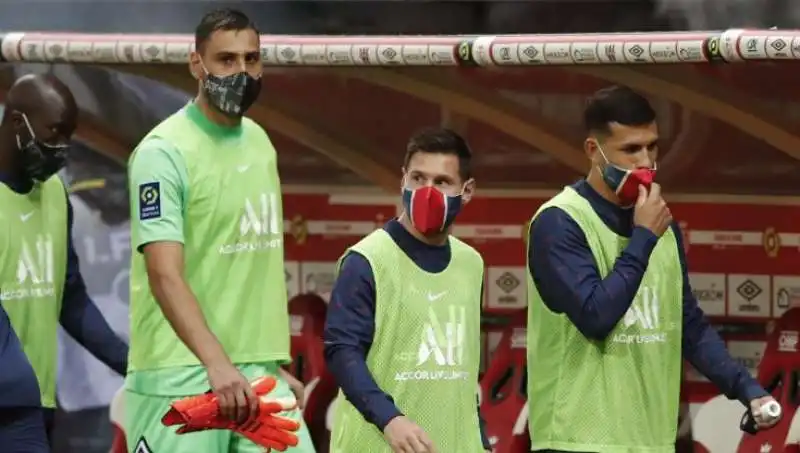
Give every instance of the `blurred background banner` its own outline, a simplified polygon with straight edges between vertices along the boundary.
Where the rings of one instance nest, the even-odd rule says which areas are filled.
[[[124,166],[77,142],[71,153],[68,166],[61,176],[71,191],[70,198],[74,212],[73,237],[88,291],[113,330],[123,339],[128,340],[128,286],[130,251],[129,213]],[[58,395],[59,410],[56,426],[56,451],[71,452],[107,452],[110,444],[110,428],[107,408],[114,394],[123,384],[123,379],[95,358],[60,328]]]

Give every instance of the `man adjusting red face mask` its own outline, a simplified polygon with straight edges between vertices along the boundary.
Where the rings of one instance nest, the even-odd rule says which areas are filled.
[[[425,235],[431,235],[443,232],[453,223],[462,206],[462,195],[451,196],[444,193],[435,187],[431,186],[426,186],[415,189],[403,188],[403,203],[406,214],[416,230]]]
[[[640,185],[649,191],[656,175],[657,167],[649,168],[625,169],[613,164],[609,162],[598,142],[597,146],[605,162],[605,166],[601,170],[603,179],[609,187],[615,192],[623,206],[631,206],[637,201]]]

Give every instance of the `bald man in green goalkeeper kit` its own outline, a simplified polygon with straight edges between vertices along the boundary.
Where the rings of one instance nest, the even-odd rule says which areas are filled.
[[[133,153],[129,163],[132,226],[131,313],[130,371],[126,380],[126,435],[132,452],[189,453],[263,452],[263,448],[227,430],[207,430],[180,436],[160,423],[163,415],[175,399],[200,394],[211,388],[218,398],[222,414],[241,423],[255,419],[259,406],[249,382],[261,376],[274,376],[279,385],[270,395],[276,397],[295,396],[302,405],[302,384],[281,367],[290,361],[289,321],[284,274],[283,220],[276,151],[261,126],[242,116],[257,99],[260,89],[262,69],[258,31],[244,14],[230,9],[207,14],[196,29],[196,51],[191,56],[191,69],[200,86],[197,98],[149,132]],[[298,446],[287,450],[293,453],[314,453],[313,445],[303,425]],[[299,409],[289,415],[301,419]]]

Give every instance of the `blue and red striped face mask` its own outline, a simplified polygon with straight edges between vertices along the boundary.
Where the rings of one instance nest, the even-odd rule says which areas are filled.
[[[415,229],[425,236],[435,235],[444,232],[454,221],[462,206],[462,194],[452,196],[444,193],[435,187],[431,186],[426,186],[415,189],[404,188],[402,196],[405,212]]]
[[[640,185],[649,191],[654,181],[657,169],[656,163],[652,168],[646,168],[626,169],[610,162],[598,142],[597,147],[605,162],[605,166],[600,169],[603,179],[610,189],[614,191],[618,197],[622,206],[631,206],[635,204],[639,194],[639,187]]]

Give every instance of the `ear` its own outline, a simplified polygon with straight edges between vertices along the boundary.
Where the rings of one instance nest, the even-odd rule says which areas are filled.
[[[584,151],[587,157],[593,162],[594,162],[597,156],[598,150],[598,144],[596,138],[591,136],[586,138],[583,145]]]
[[[204,72],[200,55],[197,51],[192,51],[190,55],[189,62],[189,70],[192,76],[196,80],[200,80],[203,78]]]
[[[469,203],[474,195],[476,188],[476,183],[473,177],[465,183],[464,188],[462,194],[462,204],[465,205]]]
[[[406,181],[407,171],[405,167],[401,167],[401,175],[400,186],[401,194],[404,189],[406,184]]]

